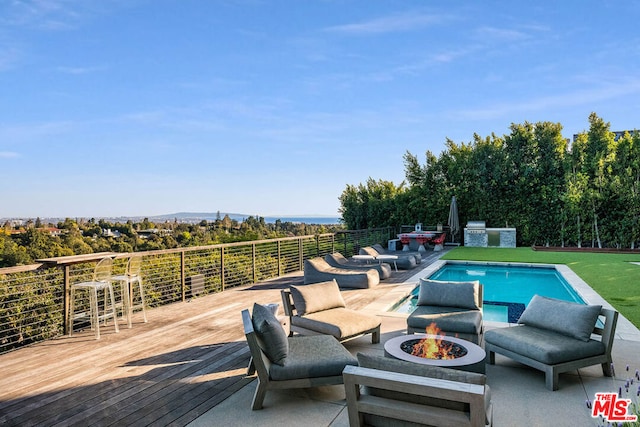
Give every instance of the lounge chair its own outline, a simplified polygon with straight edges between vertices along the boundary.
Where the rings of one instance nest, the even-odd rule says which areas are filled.
[[[448,282],[424,279],[420,279],[420,286],[417,307],[407,318],[407,334],[422,333],[433,323],[446,335],[456,336],[481,345],[483,338],[483,324],[482,309],[483,287],[478,281],[472,282]]]
[[[307,284],[335,280],[341,288],[358,288],[363,289],[373,287],[379,284],[380,278],[377,270],[373,268],[361,271],[342,268],[334,267],[329,264],[322,258],[314,258],[305,260],[304,269],[304,283]]]
[[[417,251],[393,251],[386,249],[380,244],[375,244],[371,246],[380,254],[389,255],[397,255],[395,256],[401,255],[405,256],[407,255],[411,255],[415,258],[416,264],[420,264],[422,259],[421,253]]]
[[[359,336],[371,333],[373,344],[380,342],[380,328],[381,322],[378,317],[346,308],[345,304],[336,281],[332,281],[300,286],[291,286],[289,290],[281,290],[281,293],[285,315],[289,317],[290,331],[305,335],[326,334],[331,335],[340,341],[344,341]]]
[[[397,255],[396,264],[397,268],[408,270],[416,267],[416,257],[410,254],[406,255],[399,251],[392,255]],[[371,246],[360,248],[359,253],[362,255],[370,255],[376,257],[379,255],[386,255],[379,252]]]
[[[246,310],[242,310],[242,317],[245,335],[251,354],[253,363],[248,374],[257,371],[257,385],[252,404],[252,410],[262,409],[267,390],[276,389],[307,388],[328,385],[343,384],[342,372],[347,365],[357,365],[357,359],[333,337],[328,335],[304,336],[287,337],[281,325],[269,308],[254,303],[253,316]]]
[[[326,254],[325,261],[331,266],[339,268],[361,271],[371,269],[377,270],[381,280],[389,278],[392,271],[390,265],[386,263],[368,264],[364,264],[349,260],[339,253]]]

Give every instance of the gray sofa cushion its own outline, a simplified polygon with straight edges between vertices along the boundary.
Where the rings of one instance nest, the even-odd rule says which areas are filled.
[[[324,334],[331,335],[339,340],[360,334],[364,331],[370,330],[380,326],[381,321],[378,317],[362,313],[342,307],[341,307],[308,314],[301,316],[291,316],[291,325],[309,329]]]
[[[456,307],[479,310],[480,305],[479,296],[479,281],[465,282],[441,281],[426,279],[420,279],[420,285],[417,305],[443,306]]]
[[[605,350],[604,344],[596,340],[588,340],[587,342],[545,329],[522,325],[485,331],[485,343],[489,343],[538,361],[547,365],[551,365],[603,354]]]
[[[300,286],[291,286],[290,289],[292,298],[298,315],[304,315],[334,308],[345,307],[345,303],[343,299],[338,284],[335,280]]]
[[[491,400],[491,392],[489,387],[486,383],[486,375],[435,366],[425,365],[390,358],[358,353],[357,355],[359,366],[368,368],[412,375],[446,380],[485,386],[485,411],[487,411]],[[393,391],[377,389],[373,387],[366,387],[365,392],[371,395],[421,404],[429,405],[463,411],[469,411],[468,404],[441,399]],[[390,421],[389,426],[404,425],[412,425],[400,423],[396,420],[385,419],[377,416],[370,419],[375,419],[375,425],[385,425]]]
[[[328,376],[340,376],[346,365],[358,365],[357,359],[333,337],[328,335],[314,335],[312,336],[295,336],[289,338],[289,354],[283,366],[272,364],[269,372],[271,380],[288,380],[304,378],[312,378]]]
[[[552,331],[587,342],[590,338],[592,332],[594,328],[601,309],[601,305],[586,305],[535,295],[532,299],[518,321],[518,323]]]
[[[254,303],[252,317],[252,321],[260,347],[272,363],[279,365],[284,365],[286,359],[289,351],[289,345],[287,336],[281,324],[276,318],[270,309],[260,304]]]
[[[479,334],[482,329],[482,314],[480,310],[472,310],[456,307],[424,306],[417,306],[407,319],[407,325],[413,328],[426,329],[431,323],[435,323],[442,331],[452,333]]]

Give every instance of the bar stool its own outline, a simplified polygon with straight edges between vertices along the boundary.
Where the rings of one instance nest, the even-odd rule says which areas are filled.
[[[107,319],[114,318],[115,332],[119,332],[113,288],[111,282],[112,258],[106,256],[97,263],[93,273],[93,281],[76,283],[71,285],[70,294],[70,317],[71,327],[68,335],[72,336],[75,305],[75,297],[77,291],[86,290],[89,294],[89,300],[91,328],[96,334],[96,339],[100,339],[99,323],[102,319],[106,323]],[[98,302],[98,291],[104,291],[104,305],[102,314],[100,314],[100,310]],[[110,305],[108,300],[110,297]]]
[[[115,281],[122,282],[123,302],[123,307],[127,317],[128,327],[132,327],[131,317],[134,309],[141,308],[143,313],[144,322],[147,323],[147,319],[145,307],[145,302],[144,291],[141,276],[142,255],[134,255],[129,258],[127,265],[125,274],[113,276],[111,280]],[[138,284],[138,290],[140,298],[140,304],[136,305],[133,304],[133,292],[136,287],[132,286],[134,282]]]

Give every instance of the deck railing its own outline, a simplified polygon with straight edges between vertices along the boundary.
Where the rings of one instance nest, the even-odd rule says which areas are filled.
[[[358,253],[360,247],[386,242],[392,236],[393,228],[383,228],[370,230],[349,230],[333,233],[214,245],[139,252],[143,256],[142,273],[146,302],[149,308],[183,301],[196,296],[223,291],[227,288],[256,283],[287,274],[303,270],[304,260],[336,252],[349,256]],[[114,274],[123,274],[131,253],[99,253],[39,260],[37,264],[0,269],[0,354],[26,345],[69,333],[72,323],[69,317],[70,284],[90,279],[97,261],[106,255],[114,258]],[[88,300],[76,300],[75,313],[87,313]],[[122,300],[120,295],[116,295],[116,301]]]

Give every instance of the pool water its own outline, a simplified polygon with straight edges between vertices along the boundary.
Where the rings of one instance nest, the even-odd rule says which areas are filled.
[[[585,304],[584,300],[579,295],[556,269],[551,267],[532,267],[505,265],[464,264],[451,264],[447,263],[428,278],[435,280],[450,281],[470,281],[479,280],[483,287],[483,320],[515,323],[531,299],[535,294],[553,298]],[[401,302],[394,311],[410,313],[415,309],[419,289],[419,285],[412,292],[409,298]]]

